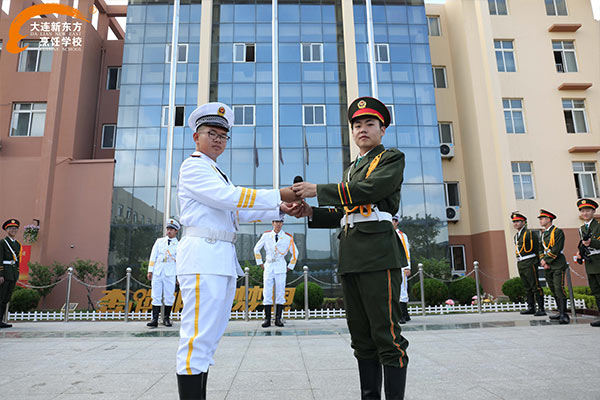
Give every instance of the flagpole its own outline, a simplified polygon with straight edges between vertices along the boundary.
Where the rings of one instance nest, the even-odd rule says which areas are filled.
[[[278,190],[279,186],[280,167],[279,144],[279,101],[278,78],[278,4],[277,0],[272,0],[272,86],[273,122],[273,188]]]
[[[171,198],[172,176],[173,148],[175,116],[175,101],[176,79],[178,55],[178,40],[179,22],[180,0],[174,0],[173,15],[171,48],[169,94],[168,123],[168,132],[166,148],[166,155],[164,199],[163,232],[166,228],[171,212]]]
[[[374,32],[372,14],[372,9],[371,0],[366,0],[366,14],[367,24],[368,46],[368,57],[370,69],[371,87],[371,96],[378,99],[378,90],[377,75],[375,55],[374,42]]]

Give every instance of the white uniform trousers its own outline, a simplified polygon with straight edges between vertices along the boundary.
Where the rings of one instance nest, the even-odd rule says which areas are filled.
[[[409,299],[409,297],[407,291],[408,282],[408,278],[405,274],[406,267],[402,269],[402,281],[400,295],[400,302],[407,303],[408,303]]]
[[[176,363],[177,375],[194,375],[207,372],[210,365],[214,365],[213,356],[229,320],[236,288],[236,278],[231,276],[207,274],[185,274],[178,277],[184,306],[182,313],[179,345]]]
[[[151,282],[152,290],[151,288],[152,304],[154,306],[159,306],[163,305],[163,297],[164,299],[164,305],[169,306],[173,306],[175,299],[175,294],[176,276],[167,276],[163,274],[159,276],[153,274]]]
[[[273,305],[273,285],[275,285],[275,304],[279,304],[281,305],[285,304],[285,295],[286,277],[286,273],[277,273],[269,272],[265,269],[263,276],[264,289],[263,290],[263,305]]]

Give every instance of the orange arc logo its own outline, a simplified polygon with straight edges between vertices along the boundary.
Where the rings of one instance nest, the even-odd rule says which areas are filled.
[[[6,44],[6,50],[11,53],[17,54],[25,50],[29,46],[21,47],[19,45],[19,41],[27,37],[20,34],[21,27],[32,17],[50,14],[60,14],[83,20],[88,23],[91,22],[84,18],[83,14],[78,10],[70,6],[53,3],[49,3],[47,4],[38,4],[27,8],[20,12],[10,25],[9,34],[9,39]]]

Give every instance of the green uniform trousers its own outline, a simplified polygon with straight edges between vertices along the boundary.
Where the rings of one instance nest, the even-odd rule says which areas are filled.
[[[543,291],[539,283],[538,270],[537,264],[532,264],[528,265],[522,262],[518,262],[518,268],[519,274],[526,294],[532,294],[535,296],[543,296]]]
[[[16,284],[16,280],[5,280],[0,286],[0,306],[3,310],[10,301],[13,292]]]
[[[594,296],[596,300],[597,306],[600,310],[600,273],[589,273],[587,274],[589,285],[591,292],[592,296]]]
[[[555,269],[551,268],[549,269],[545,269],[545,275],[546,281],[551,291],[553,297],[560,299],[566,298],[567,294],[564,287],[565,283],[566,268]]]
[[[402,269],[391,269],[379,271],[358,273],[347,273],[341,275],[348,328],[351,335],[351,345],[354,350],[354,354],[357,359],[372,360],[379,360],[383,365],[397,367],[405,367],[408,363],[408,357],[405,352],[409,342],[401,335],[399,323],[401,312],[399,300],[402,280]]]

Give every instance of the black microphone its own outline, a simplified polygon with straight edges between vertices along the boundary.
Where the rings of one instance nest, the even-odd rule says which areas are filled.
[[[303,178],[300,176],[295,176],[294,180],[293,181],[294,184],[297,183],[303,182]]]

